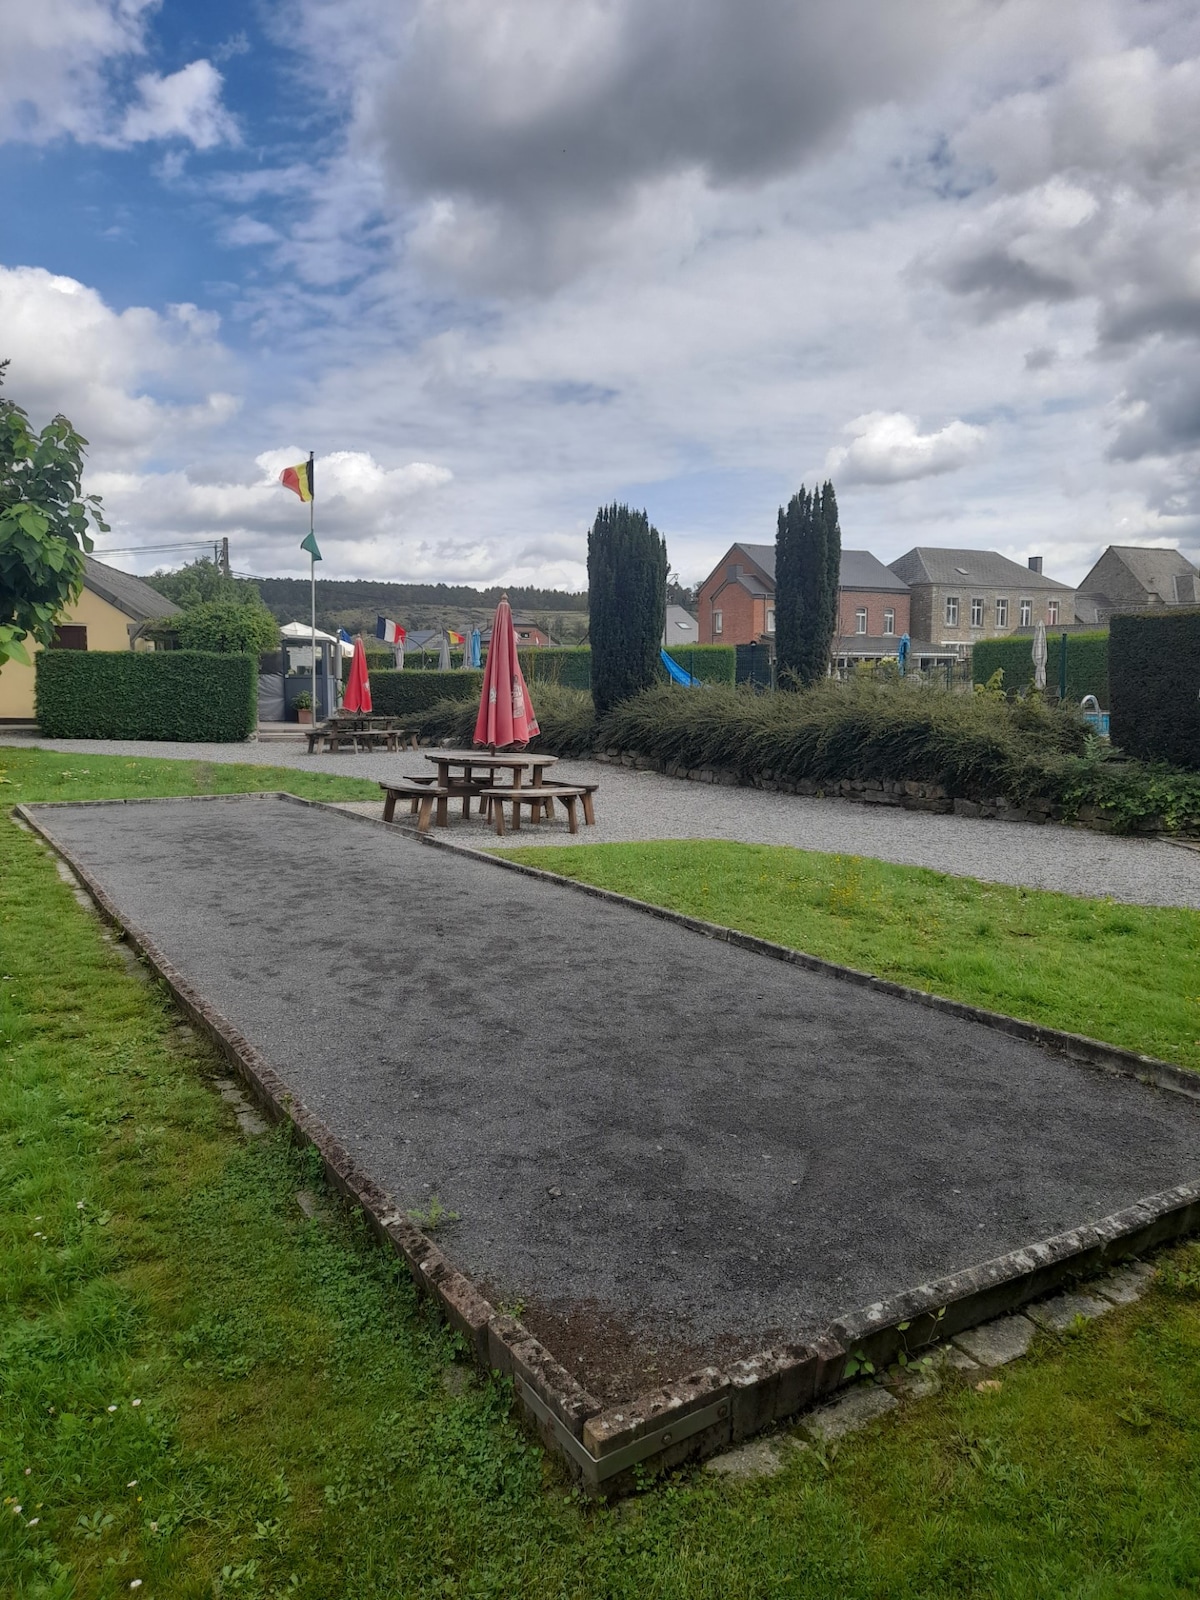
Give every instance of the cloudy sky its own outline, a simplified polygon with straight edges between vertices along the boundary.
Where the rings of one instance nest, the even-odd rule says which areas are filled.
[[[1049,574],[1077,580],[1108,542],[1200,547],[1200,14],[1192,0],[440,0],[41,0],[6,7],[0,66],[0,356],[12,357],[7,392],[40,420],[62,409],[90,439],[90,488],[104,494],[116,564],[143,572],[192,554],[152,548],[229,536],[237,571],[302,573],[303,507],[274,482],[280,468],[316,450],[323,575],[583,585],[586,528],[602,500],[646,506],[683,578],[701,578],[732,539],[770,541],[777,506],[803,482],[833,476],[847,543],[890,559],[919,543],[1043,553]]]

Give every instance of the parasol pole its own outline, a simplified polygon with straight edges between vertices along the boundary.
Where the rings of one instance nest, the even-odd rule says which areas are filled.
[[[312,695],[312,725],[314,730],[319,722],[318,707],[316,642],[315,601],[315,547],[314,512],[315,508],[314,481],[314,453],[310,451],[309,461],[310,513],[309,551],[310,557],[310,596]]]

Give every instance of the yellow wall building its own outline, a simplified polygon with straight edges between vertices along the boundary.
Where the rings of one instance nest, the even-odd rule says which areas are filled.
[[[136,577],[110,567],[87,556],[84,587],[77,601],[64,611],[59,621],[59,647],[105,651],[116,651],[148,647],[148,643],[135,638],[139,625],[153,618],[174,614],[180,609]],[[32,721],[35,717],[35,667],[10,660],[0,670],[0,721]]]

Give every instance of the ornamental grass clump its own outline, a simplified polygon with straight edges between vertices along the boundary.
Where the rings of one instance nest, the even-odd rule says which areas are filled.
[[[530,745],[530,749],[558,756],[584,757],[593,753],[596,735],[596,721],[591,696],[587,692],[548,684],[538,684],[534,704],[541,732]],[[409,720],[425,741],[450,741],[465,748],[472,746],[478,708],[478,698],[469,701],[444,699],[412,715]]]
[[[1013,704],[996,697],[958,695],[916,684],[826,681],[795,695],[758,696],[742,691],[654,689],[614,709],[601,725],[602,743],[608,747],[656,755],[666,763],[731,770],[744,780],[767,776],[794,781],[880,780],[937,782],[956,792],[979,790],[1005,794],[1014,770],[1040,759],[1059,765],[1064,757],[1084,754],[1088,729],[1075,715],[1032,701]]]

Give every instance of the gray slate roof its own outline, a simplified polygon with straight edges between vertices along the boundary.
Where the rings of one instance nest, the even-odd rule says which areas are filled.
[[[665,612],[664,639],[665,644],[695,642],[698,638],[698,625],[695,618],[683,607],[667,604]]]
[[[109,566],[90,556],[85,556],[85,587],[133,619],[141,621],[177,614],[181,608],[137,577]]]
[[[1179,604],[1175,582],[1176,578],[1196,577],[1198,569],[1177,550],[1169,548],[1126,547],[1110,546],[1106,553],[1112,553],[1123,563],[1146,592],[1157,595],[1166,605]],[[1193,603],[1188,597],[1181,603]]]
[[[951,549],[935,547],[917,547],[888,564],[891,570],[907,584],[968,585],[973,583],[979,587],[1047,591],[1071,592],[1071,587],[1009,559],[997,552],[972,549]]]
[[[908,585],[869,551],[843,549],[841,553],[840,574],[840,587],[844,589],[892,592],[899,594],[907,592]],[[775,573],[775,544],[765,545],[739,543],[733,548],[746,554],[774,583]]]

